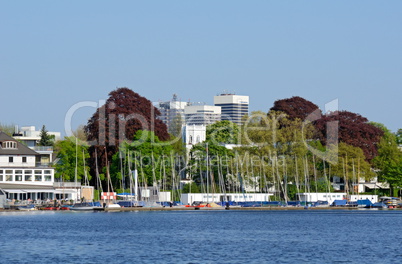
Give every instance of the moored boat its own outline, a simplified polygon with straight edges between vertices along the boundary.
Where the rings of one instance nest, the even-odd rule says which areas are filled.
[[[17,207],[18,210],[25,211],[29,211],[36,210],[36,208],[34,204],[28,204],[30,205],[22,206]]]
[[[70,210],[77,211],[91,211],[100,208],[102,208],[101,204],[98,202],[85,202],[83,203],[77,203],[73,205],[70,209]]]
[[[368,205],[363,208],[367,208],[369,209],[373,208],[380,209],[387,209],[388,207],[387,205],[381,202],[378,202],[370,205]]]
[[[55,210],[59,210],[61,208],[53,206],[52,206],[49,206],[41,208],[41,210],[51,210],[51,211]]]
[[[121,209],[121,206],[118,204],[114,203],[110,203],[105,205],[105,209],[113,210],[113,209],[117,210],[115,209]]]

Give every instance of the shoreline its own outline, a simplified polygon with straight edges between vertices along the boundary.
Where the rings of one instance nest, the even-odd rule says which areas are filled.
[[[397,211],[402,209],[402,208],[387,208],[383,209],[369,208],[345,207],[311,207],[307,208],[301,207],[230,207],[227,209],[224,207],[214,207],[208,208],[204,207],[200,208],[188,207],[123,207],[121,208],[111,209],[93,210],[99,212],[119,212],[142,211],[224,211],[228,210],[243,211],[296,211],[300,210],[307,211],[338,210],[374,210],[378,210],[382,211],[395,210]],[[60,212],[69,212],[73,210],[32,210],[30,211],[14,209],[0,209],[0,212],[36,212],[40,211],[47,212],[45,211]]]

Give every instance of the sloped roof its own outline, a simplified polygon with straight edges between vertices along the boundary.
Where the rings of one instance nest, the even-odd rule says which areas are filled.
[[[39,155],[38,153],[28,147],[24,145],[20,142],[3,132],[1,130],[0,133],[0,155]],[[17,143],[17,148],[15,149],[8,149],[2,148],[2,142],[4,142],[5,141],[13,141]]]

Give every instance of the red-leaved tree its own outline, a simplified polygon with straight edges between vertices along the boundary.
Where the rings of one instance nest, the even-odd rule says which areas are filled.
[[[285,113],[289,119],[293,120],[297,118],[301,119],[302,121],[305,120],[308,115],[312,113],[316,110],[320,108],[319,107],[313,103],[303,98],[298,96],[295,96],[290,98],[278,100],[274,102],[274,106],[269,110],[273,111],[277,111]]]
[[[338,122],[338,140],[345,143],[362,149],[367,160],[370,161],[377,155],[377,145],[383,134],[383,131],[379,128],[369,123],[368,119],[358,114],[346,111],[336,111],[323,116],[314,122],[314,126],[318,131],[322,144],[326,144],[328,134],[327,127],[328,123],[336,121]]]
[[[120,143],[124,141],[129,141],[133,140],[135,133],[139,130],[144,130],[153,131],[158,138],[162,141],[169,139],[169,135],[165,124],[157,118],[160,114],[159,110],[152,105],[151,101],[129,89],[125,88],[119,88],[109,93],[109,97],[104,105],[99,107],[90,119],[84,129],[90,146],[89,150],[91,158],[91,172],[95,173],[95,151],[98,158],[99,169],[106,166],[106,160],[110,161],[112,156],[118,151]]]

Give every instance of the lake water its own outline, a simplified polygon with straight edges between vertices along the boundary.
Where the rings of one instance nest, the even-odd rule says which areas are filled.
[[[402,263],[402,211],[327,210],[317,211],[309,210],[291,211],[152,211],[130,212],[0,212],[0,263],[6,263]]]

